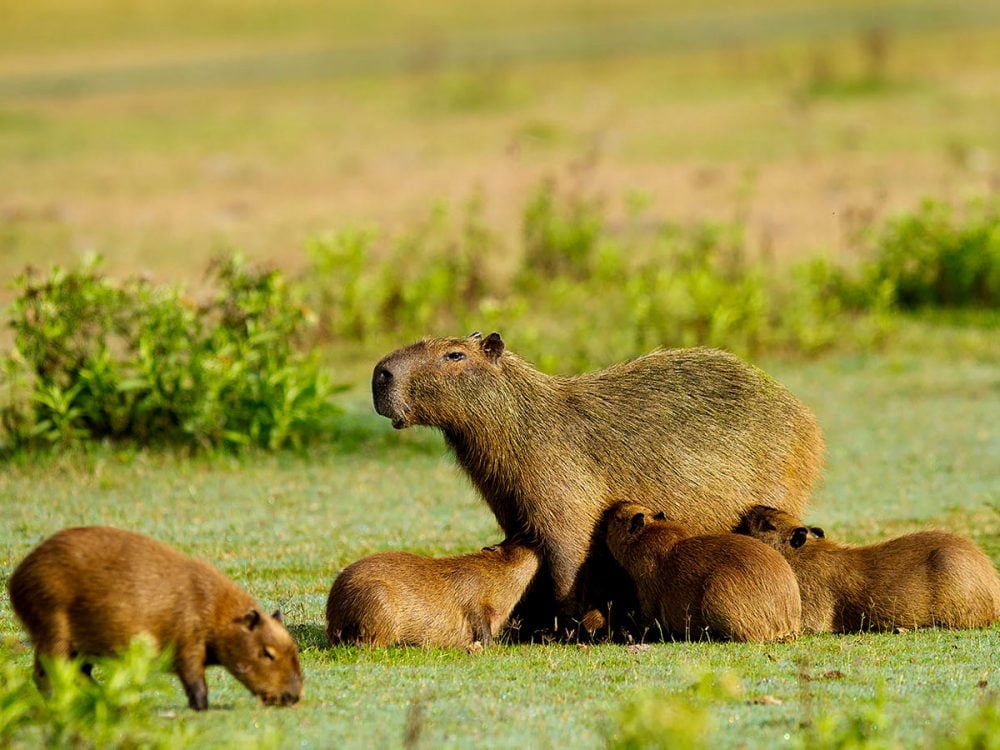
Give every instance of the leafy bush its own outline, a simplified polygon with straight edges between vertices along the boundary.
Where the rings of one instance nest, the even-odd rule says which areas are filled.
[[[738,679],[728,674],[717,676],[707,672],[693,684],[685,694],[670,694],[659,691],[649,691],[638,693],[625,701],[610,724],[605,727],[606,746],[611,750],[692,750],[713,747],[711,740],[714,730],[710,708],[710,703],[731,700],[740,694],[741,686]]]
[[[495,233],[483,224],[481,200],[471,201],[456,232],[441,209],[416,230],[391,240],[371,231],[349,231],[315,240],[308,248],[314,264],[304,278],[310,299],[319,313],[322,331],[334,339],[361,342],[373,348],[433,334],[446,335],[494,327],[517,332],[517,350],[546,370],[577,371],[633,356],[656,347],[707,345],[726,348],[748,357],[775,350],[811,353],[841,344],[873,346],[891,329],[891,284],[883,283],[874,293],[862,295],[842,271],[817,261],[783,274],[748,260],[741,228],[709,223],[686,227],[666,223],[640,233],[613,231],[600,201],[577,194],[564,195],[548,181],[528,201],[523,212],[520,252],[501,274],[491,259],[502,249]],[[848,299],[848,290],[862,300],[856,304]]]
[[[76,270],[55,269],[44,279],[26,273],[18,281],[19,295],[9,311],[16,346],[3,362],[8,398],[0,411],[8,446],[68,444],[90,439],[132,440],[141,443],[180,443],[202,448],[251,444],[272,449],[299,444],[324,432],[337,410],[329,399],[336,390],[313,357],[301,354],[300,347],[308,314],[278,271],[251,271],[237,258],[213,264],[210,271],[217,288],[203,304],[194,303],[176,287],[133,278],[118,286],[100,274],[96,258]]]
[[[140,748],[158,749],[216,746],[221,744],[251,748],[275,747],[278,743],[274,733],[215,736],[210,728],[157,716],[151,698],[159,690],[167,691],[186,705],[183,694],[170,670],[172,657],[169,651],[160,653],[150,637],[138,636],[119,657],[93,660],[95,680],[85,677],[81,671],[81,660],[52,659],[45,663],[51,692],[43,697],[32,682],[30,666],[16,666],[12,646],[0,643],[0,745],[7,747]]]
[[[481,220],[482,201],[474,197],[466,206],[461,225],[456,230],[449,225],[447,212],[439,206],[426,222],[390,241],[371,230],[349,230],[316,238],[306,246],[313,265],[305,275],[304,286],[312,307],[318,311],[322,334],[334,339],[361,342],[379,342],[390,334],[394,340],[417,338],[438,330],[462,330],[487,326],[493,320],[510,319],[520,306],[516,300],[500,301],[501,291],[489,271],[489,256],[497,240]]]
[[[895,303],[904,309],[936,307],[976,307],[1000,309],[1000,201],[971,203],[961,213],[944,203],[926,200],[916,213],[902,215],[891,221],[876,237],[874,258],[865,267],[860,290],[869,291],[883,284],[891,285]]]

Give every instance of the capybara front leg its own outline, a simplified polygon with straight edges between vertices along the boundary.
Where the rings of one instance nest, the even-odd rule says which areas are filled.
[[[469,614],[469,619],[471,626],[473,642],[479,641],[484,647],[492,645],[493,639],[493,632],[490,620],[490,612],[478,611]]]
[[[197,711],[207,710],[208,706],[208,691],[204,673],[204,653],[179,653],[175,665],[176,673],[181,681],[188,698],[190,708]]]
[[[43,663],[43,659],[70,658],[71,654],[70,631],[68,618],[64,612],[55,612],[44,627],[39,627],[33,634],[35,641],[34,674],[34,680],[39,691],[44,695],[48,695],[50,691],[50,682]]]
[[[576,593],[578,577],[587,556],[587,548],[582,548],[572,539],[561,540],[555,539],[547,545],[548,560],[553,583],[553,591],[554,597],[560,609],[564,614],[575,615],[580,608],[579,603],[574,600]]]

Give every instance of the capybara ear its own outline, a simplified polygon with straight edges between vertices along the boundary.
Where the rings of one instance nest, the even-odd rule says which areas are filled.
[[[630,533],[634,533],[644,527],[645,523],[645,513],[639,512],[632,517],[630,527]]]
[[[467,337],[471,339],[477,340],[481,339],[481,332],[479,331],[474,331]]]
[[[504,351],[505,345],[499,333],[493,332],[481,342],[482,351],[490,362],[496,363]]]
[[[776,527],[773,523],[765,519],[760,522],[760,531],[777,531]]]
[[[659,511],[653,515],[653,520],[661,521],[665,521],[666,517],[665,512]]]
[[[481,551],[488,552],[494,552],[498,550],[499,549],[499,545],[491,545],[483,547]]]
[[[800,548],[806,543],[808,536],[810,530],[805,527],[798,527],[793,530],[790,542],[791,548]]]
[[[282,614],[280,609],[276,609],[272,614],[272,618],[276,620],[279,623],[283,623]]]
[[[245,614],[239,617],[235,618],[234,622],[242,624],[246,626],[248,630],[252,630],[260,623],[261,617],[261,613],[255,608],[250,610]]]
[[[821,538],[821,539],[825,537],[825,533],[823,529],[819,527],[810,527],[810,532],[817,538]]]

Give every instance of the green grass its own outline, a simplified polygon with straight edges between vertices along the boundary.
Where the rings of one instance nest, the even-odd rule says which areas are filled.
[[[190,460],[164,453],[120,452],[105,448],[45,459],[26,458],[7,466],[0,480],[0,569],[4,577],[33,545],[60,527],[86,523],[108,523],[146,532],[215,563],[270,607],[281,607],[302,647],[307,690],[303,702],[292,710],[264,710],[221,669],[209,674],[212,711],[201,717],[188,713],[180,686],[171,681],[152,695],[157,723],[181,722],[215,737],[245,730],[258,737],[271,730],[282,747],[401,746],[411,704],[418,702],[423,746],[562,747],[570,737],[576,747],[598,747],[609,719],[635,690],[652,686],[681,695],[705,670],[734,673],[743,684],[741,695],[712,701],[709,712],[724,744],[769,747],[797,741],[804,717],[860,710],[885,685],[890,735],[909,746],[929,741],[983,697],[979,681],[1000,682],[1000,630],[804,637],[791,644],[659,644],[638,652],[622,646],[530,645],[496,647],[478,655],[434,650],[327,648],[322,630],[326,592],[339,569],[362,555],[391,548],[446,555],[472,550],[499,538],[498,528],[433,431],[396,432],[369,411],[363,369],[358,365],[358,387],[344,398],[351,415],[342,450]],[[809,363],[764,363],[816,411],[829,442],[828,471],[807,517],[839,538],[868,542],[931,524],[971,535],[1000,563],[1000,385],[997,380],[1000,353],[985,330],[979,335],[937,325],[909,323],[886,353],[829,358]],[[0,600],[0,634],[15,635],[24,645],[16,663],[30,670],[30,651],[10,612],[5,590]],[[780,699],[781,705],[754,705],[763,694]],[[822,676],[836,669],[844,678]]]
[[[480,3],[226,0],[136,3],[123,0],[0,2],[0,284],[5,285],[27,264],[69,263],[91,248],[104,253],[115,276],[143,272],[196,284],[213,250],[231,246],[294,269],[306,263],[299,249],[315,233],[374,222],[391,230],[414,226],[437,197],[455,206],[480,189],[489,223],[512,237],[526,193],[549,174],[607,196],[611,223],[628,214],[628,196],[648,204],[649,214],[677,221],[735,219],[746,226],[749,251],[784,261],[823,251],[850,263],[859,230],[930,195],[949,202],[993,189],[998,155],[1000,32],[995,4],[888,0],[878,3],[765,0],[733,12],[730,4],[641,0]],[[0,580],[42,538],[67,525],[104,522],[145,532],[213,562],[270,607],[281,607],[303,649],[306,699],[292,710],[264,710],[223,670],[209,672],[212,712],[194,716],[172,678],[151,694],[154,724],[195,728],[212,744],[248,744],[247,735],[287,747],[400,746],[414,704],[421,747],[595,747],[623,701],[648,687],[684,695],[705,669],[739,676],[743,694],[709,702],[720,746],[773,747],[799,744],[802,718],[858,712],[885,686],[888,733],[906,746],[929,744],[1000,682],[1000,630],[806,637],[784,645],[660,644],[633,652],[622,646],[501,646],[482,653],[325,648],[322,630],[326,592],[339,569],[362,555],[394,548],[441,555],[473,550],[500,537],[495,522],[432,431],[396,432],[370,412],[365,381],[378,352],[329,352],[336,380],[355,382],[338,446],[304,453],[211,458],[100,448],[53,457],[22,456],[0,470]],[[864,543],[932,524],[971,535],[1000,563],[1000,362],[995,319],[971,328],[952,315],[902,323],[884,353],[763,364],[815,409],[828,439],[828,471],[807,517],[838,537]],[[29,671],[31,654],[2,587],[0,637],[16,640],[15,667]],[[883,58],[867,47],[873,23],[885,32]],[[513,351],[526,333],[509,324],[502,332]],[[765,694],[781,700],[780,706],[750,703]],[[490,262],[514,263],[505,249]]]

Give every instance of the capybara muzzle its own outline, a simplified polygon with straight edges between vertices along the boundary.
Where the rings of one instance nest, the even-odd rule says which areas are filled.
[[[393,427],[400,430],[407,425],[404,417],[405,411],[398,402],[398,379],[393,370],[392,364],[387,358],[377,364],[374,370],[372,378],[372,395],[374,407],[377,413],[392,420]]]

